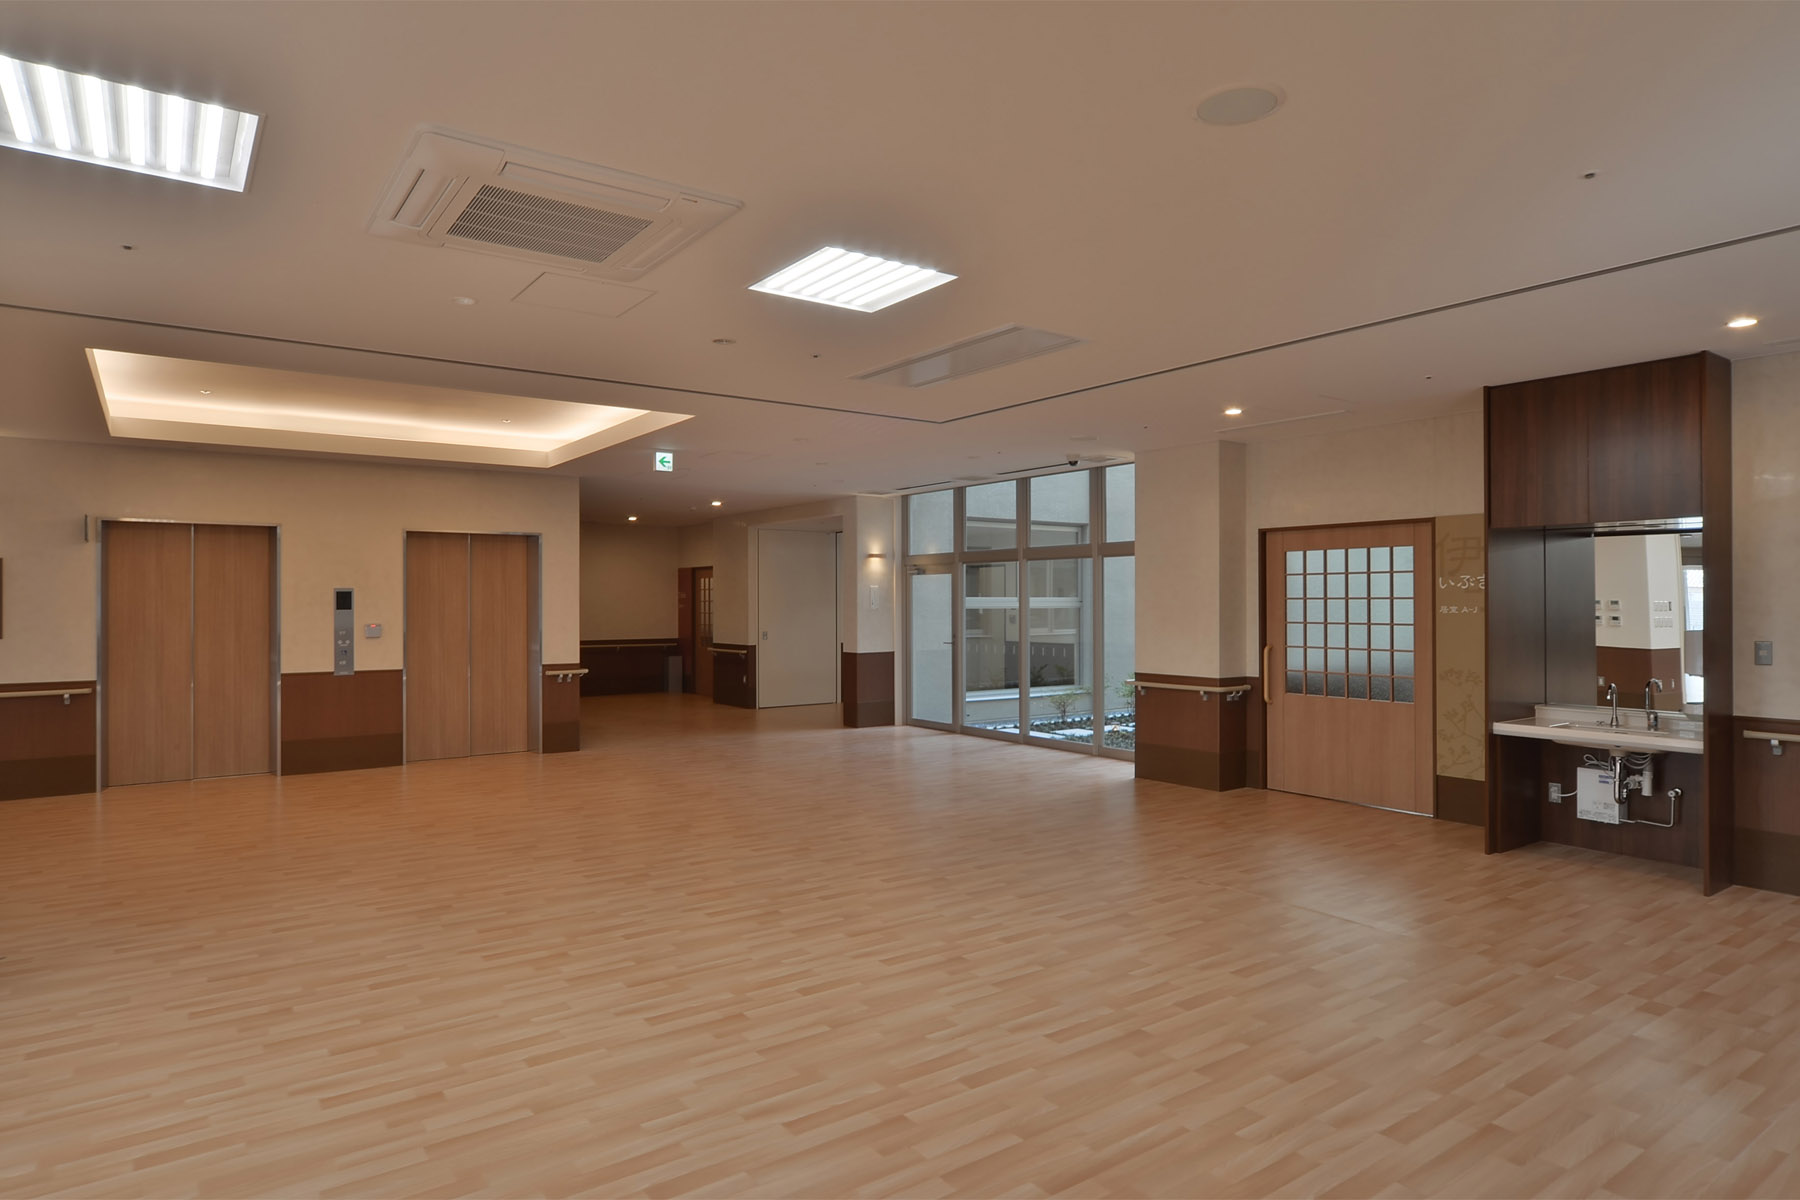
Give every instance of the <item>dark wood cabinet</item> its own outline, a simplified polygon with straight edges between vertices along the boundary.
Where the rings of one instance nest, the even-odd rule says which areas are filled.
[[[1698,516],[1702,506],[1701,419],[1704,383],[1703,356],[1697,355],[1598,372],[1587,401],[1590,460],[1588,475],[1590,520],[1596,523]]]
[[[1693,516],[1702,512],[1702,417],[1723,360],[1707,353],[1487,388],[1488,520],[1491,528],[1537,528]]]
[[[1584,390],[1564,383],[1575,376],[1487,388],[1489,523],[1493,528],[1522,528],[1582,524],[1588,521],[1589,455],[1588,408]]]

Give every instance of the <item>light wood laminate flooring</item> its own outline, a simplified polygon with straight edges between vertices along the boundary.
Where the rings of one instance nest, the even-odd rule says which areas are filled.
[[[1550,845],[1484,858],[1478,829],[1256,790],[1218,795],[1132,780],[1129,764],[913,729],[839,730],[834,709],[745,712],[674,696],[587,700],[583,753],[443,761],[339,775],[163,784],[0,805],[0,1195],[704,1195],[725,1196],[1796,1195],[1800,1185],[1800,900],[1739,888],[1704,900],[1691,872]]]

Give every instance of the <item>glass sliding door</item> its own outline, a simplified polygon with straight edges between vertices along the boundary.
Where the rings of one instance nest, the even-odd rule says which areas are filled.
[[[1092,558],[1070,558],[1027,562],[1029,584],[1027,642],[1028,712],[1030,737],[1064,744],[1093,746],[1095,706],[1091,606]]]
[[[955,723],[953,679],[954,639],[953,576],[949,565],[914,566],[908,572],[909,644],[909,715],[912,720],[947,725]]]
[[[967,564],[963,568],[964,587],[963,656],[963,727],[970,729],[1018,734],[1020,725],[1020,681],[1019,564],[1015,561]]]
[[[1135,558],[1131,556],[1111,556],[1102,559],[1103,620],[1102,657],[1105,664],[1105,678],[1097,703],[1103,713],[1102,746],[1107,749],[1131,751],[1135,749],[1135,721],[1136,689],[1125,682],[1133,677],[1135,658]]]

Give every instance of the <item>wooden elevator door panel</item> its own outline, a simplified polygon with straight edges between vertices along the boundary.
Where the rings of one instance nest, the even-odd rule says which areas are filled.
[[[406,539],[405,665],[406,757],[409,761],[465,756],[469,753],[470,643],[469,637],[470,547],[468,534],[407,533]]]
[[[187,779],[192,777],[192,527],[185,524],[110,522],[105,528],[104,659],[105,784],[109,786]]]
[[[529,557],[528,538],[516,535],[471,535],[469,558],[470,753],[475,755],[526,751],[529,743],[530,626],[528,573]]]
[[[193,531],[194,642],[193,667],[194,777],[199,778],[265,773],[272,771],[272,622],[273,530],[266,527],[197,525]]]

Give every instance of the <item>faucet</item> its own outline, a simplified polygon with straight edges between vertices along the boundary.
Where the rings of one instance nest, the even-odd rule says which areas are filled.
[[[1618,689],[1616,683],[1609,683],[1606,696],[1612,707],[1610,727],[1618,728],[1620,724],[1618,709]]]
[[[1652,698],[1652,688],[1658,694],[1662,693],[1664,689],[1660,679],[1654,678],[1647,681],[1644,690],[1647,725],[1652,732],[1660,729],[1659,718],[1659,712],[1653,707]]]

